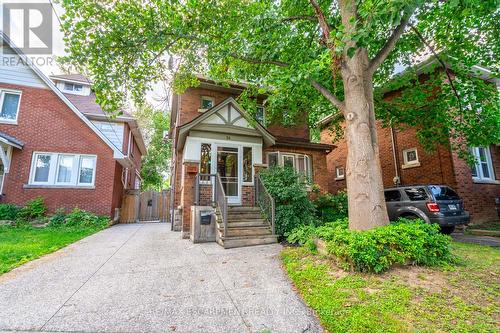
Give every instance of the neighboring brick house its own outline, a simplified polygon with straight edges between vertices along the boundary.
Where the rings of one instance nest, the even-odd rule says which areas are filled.
[[[119,117],[108,123],[104,113],[96,103],[88,81],[80,75],[67,75],[54,77],[55,84],[40,71],[21,51],[14,47],[6,36],[2,35],[3,42],[2,59],[0,66],[0,146],[0,182],[1,202],[21,205],[39,196],[43,197],[50,211],[54,211],[59,208],[70,210],[77,207],[99,214],[113,216],[116,208],[120,207],[124,189],[139,187],[138,173],[141,157],[146,151],[142,137],[135,121],[129,116]]]
[[[377,130],[384,187],[391,187],[398,183],[402,185],[419,184],[445,184],[455,189],[464,201],[465,209],[470,212],[472,223],[477,223],[495,220],[499,220],[500,196],[500,145],[493,144],[488,147],[471,147],[473,153],[480,162],[472,169],[447,146],[440,146],[432,153],[426,152],[416,139],[416,132],[415,128],[396,129],[388,127],[382,127],[378,121]],[[345,172],[347,155],[347,147],[345,139],[334,142],[337,148],[327,157],[328,171],[331,176],[328,190],[333,193],[346,188]],[[333,143],[332,134],[328,127],[334,117],[330,116],[320,121],[321,135],[321,143]],[[388,92],[387,98],[391,98]]]
[[[254,175],[259,169],[275,165],[289,165],[325,190],[329,187],[326,163],[326,156],[335,147],[330,144],[314,143],[310,141],[309,127],[305,121],[301,124],[288,128],[276,123],[266,124],[264,107],[260,106],[253,112],[255,119],[234,100],[245,90],[245,84],[232,84],[226,87],[217,84],[207,78],[199,77],[200,85],[195,88],[190,88],[182,95],[173,95],[171,121],[169,136],[173,139],[172,184],[172,205],[174,221],[182,222],[182,231],[187,234],[190,229],[190,209],[194,202],[195,174],[219,174],[230,205],[237,206],[252,206],[254,202]],[[262,105],[265,96],[258,96],[257,105]]]

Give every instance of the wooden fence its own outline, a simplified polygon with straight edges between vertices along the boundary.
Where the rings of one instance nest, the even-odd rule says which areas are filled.
[[[122,206],[120,210],[120,223],[132,223],[142,221],[154,221],[169,222],[170,216],[169,212],[170,194],[170,190],[165,190],[160,192],[152,191],[146,191],[141,193],[139,190],[127,190],[122,201]]]

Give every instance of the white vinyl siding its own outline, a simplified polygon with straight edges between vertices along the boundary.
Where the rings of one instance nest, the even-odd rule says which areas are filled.
[[[49,153],[45,152],[35,152],[33,155],[29,181],[29,185],[53,186],[86,187],[93,187],[95,182],[96,162],[97,156],[93,155]]]
[[[5,43],[3,46],[3,50],[0,50],[2,54],[2,61],[0,61],[0,82],[18,85],[42,88],[47,88],[47,86],[38,75],[31,70],[28,66],[23,63],[21,59],[17,54],[12,54],[15,52]],[[1,44],[4,41],[0,41]]]
[[[123,123],[115,123],[104,121],[91,121],[95,126],[121,151],[123,147],[124,127]]]

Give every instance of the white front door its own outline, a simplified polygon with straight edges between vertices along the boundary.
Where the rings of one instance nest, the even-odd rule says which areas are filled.
[[[218,144],[216,152],[216,171],[219,175],[229,204],[241,204],[241,190],[242,174],[241,161],[242,157],[241,148],[233,146],[234,147],[219,145]]]

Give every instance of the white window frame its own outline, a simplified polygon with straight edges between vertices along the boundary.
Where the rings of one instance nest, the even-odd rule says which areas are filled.
[[[477,163],[473,166],[476,170],[476,172],[477,176],[472,176],[473,180],[476,181],[495,181],[495,175],[492,161],[491,157],[491,153],[489,147],[471,147],[470,149],[472,154],[473,154],[477,161]],[[483,175],[483,171],[481,165],[479,150],[479,148],[483,148],[485,150],[486,164],[488,168],[489,174],[490,172],[490,177],[486,177]]]
[[[345,170],[344,166],[336,166],[335,169],[335,180],[344,180],[345,178]],[[342,171],[341,173],[338,171]]]
[[[419,161],[418,151],[417,148],[411,148],[403,150],[403,161],[404,163],[402,167],[404,169],[406,168],[417,167],[421,165]],[[412,152],[414,151],[415,152],[416,160],[412,161],[408,161],[407,153]]]
[[[97,156],[95,155],[91,155],[83,154],[78,156],[78,161],[77,180],[77,186],[82,187],[94,187],[95,185],[96,168],[97,160]],[[92,183],[82,183],[80,182],[80,178],[81,166],[83,158],[92,158],[93,160],[93,166]]]
[[[75,155],[73,154],[57,154],[57,161],[55,174],[54,183],[57,185],[63,186],[67,186],[73,184],[74,182],[75,173],[75,169],[78,170],[77,164],[75,160]],[[73,161],[72,163],[71,178],[69,182],[59,182],[58,180],[58,176],[60,168],[60,162],[62,157],[72,157]],[[52,163],[52,158],[51,160],[51,165]],[[50,168],[49,170],[49,175],[50,173]]]
[[[60,188],[60,187],[77,188],[94,188],[95,184],[97,160],[97,155],[85,154],[60,153],[48,152],[41,152],[37,151],[32,153],[32,158],[28,185],[33,186],[38,186]],[[41,155],[51,155],[49,169],[48,180],[44,182],[35,181],[36,163],[37,157]],[[73,156],[73,165],[71,177],[71,182],[58,182],[57,177],[59,169],[59,161],[62,156]],[[81,183],[79,182],[82,158],[93,158],[93,166],[92,183]]]
[[[263,126],[265,126],[266,120],[266,110],[264,106],[262,105],[257,105],[257,109],[260,108],[262,108],[262,122],[258,122]],[[257,119],[255,120],[259,121]],[[258,117],[254,117],[256,118]],[[257,115],[257,112],[256,113]]]
[[[292,166],[295,171],[296,169],[296,154],[281,153],[281,166],[284,167],[285,165],[285,158],[292,158],[292,162],[293,164]]]
[[[67,92],[76,92],[80,93],[83,92],[83,84],[80,84],[68,82],[63,82],[64,86],[63,85],[63,90]],[[72,89],[68,89],[67,86],[67,85],[71,85],[72,87]],[[74,89],[78,86],[82,88],[78,90]]]
[[[202,108],[203,102],[203,100],[210,100],[212,103],[212,107],[215,106],[215,98],[210,96],[201,96],[200,99],[200,108],[197,110],[200,112],[204,112],[208,110],[207,108]]]
[[[255,174],[253,163],[254,165],[254,150],[252,146],[242,146],[241,149],[241,158],[242,178],[242,185],[249,186],[253,186],[254,182]],[[243,161],[244,155],[243,157],[244,149],[244,148],[248,148],[250,149],[251,163],[251,181],[247,182],[243,180]]]
[[[0,111],[1,113],[1,108],[3,108],[4,97],[5,93],[19,95],[19,101],[17,107],[16,114],[16,118],[14,119],[7,119],[0,117],[0,123],[11,124],[17,124],[20,109],[22,94],[22,92],[17,90],[4,89],[0,89]]]

